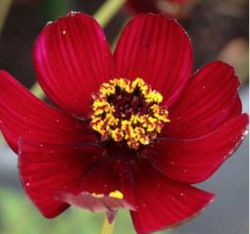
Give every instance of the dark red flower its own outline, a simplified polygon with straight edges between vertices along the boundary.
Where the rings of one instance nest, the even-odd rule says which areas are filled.
[[[34,45],[34,63],[38,79],[45,92],[56,104],[58,108],[51,107],[36,98],[4,70],[0,72],[0,117],[1,129],[9,145],[19,156],[19,170],[23,186],[28,195],[44,216],[51,218],[58,215],[71,205],[94,210],[108,210],[111,218],[119,207],[129,207],[135,228],[139,234],[148,233],[177,224],[195,215],[214,199],[214,195],[189,185],[203,181],[212,175],[216,170],[234,151],[238,147],[244,136],[248,122],[248,114],[242,114],[241,103],[238,93],[239,83],[232,67],[221,62],[210,63],[192,75],[192,48],[186,33],[177,22],[158,15],[142,15],[134,18],[126,27],[119,41],[113,57],[101,28],[92,17],[80,13],[70,13],[45,27]]]
[[[185,17],[185,16],[189,11],[192,7],[193,0],[127,0],[127,1],[126,5],[129,11],[135,14],[150,13],[162,13],[168,16],[176,17],[180,18]]]

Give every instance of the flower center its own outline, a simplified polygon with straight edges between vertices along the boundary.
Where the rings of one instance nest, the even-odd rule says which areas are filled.
[[[170,122],[168,118],[168,112],[166,108],[159,105],[162,103],[163,99],[162,95],[158,92],[150,88],[141,78],[137,78],[132,82],[123,78],[114,79],[102,84],[97,95],[93,96],[94,100],[92,106],[91,120],[90,124],[93,129],[100,134],[102,141],[113,140],[116,142],[125,142],[131,149],[138,149],[140,145],[147,145],[154,140],[161,131],[165,123]]]

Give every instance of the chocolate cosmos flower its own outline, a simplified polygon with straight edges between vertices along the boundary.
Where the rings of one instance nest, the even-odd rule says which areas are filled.
[[[192,49],[188,36],[177,22],[158,15],[143,15],[135,17],[126,27],[120,39],[113,56],[110,50],[102,30],[94,19],[82,13],[70,13],[45,27],[35,43],[33,56],[36,73],[41,86],[57,107],[51,107],[36,98],[4,70],[0,72],[0,125],[2,133],[10,146],[18,155],[20,177],[25,191],[44,216],[52,218],[58,215],[71,205],[89,209],[93,211],[103,210],[113,215],[119,207],[129,207],[136,231],[140,234],[144,234],[175,225],[195,215],[214,199],[214,195],[189,185],[204,181],[213,174],[216,170],[234,151],[238,147],[244,136],[248,122],[248,114],[242,114],[241,103],[238,93],[239,83],[232,67],[221,62],[213,62],[192,74]]]

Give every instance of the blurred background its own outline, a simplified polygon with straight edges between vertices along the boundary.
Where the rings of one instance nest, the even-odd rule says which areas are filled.
[[[200,67],[211,61],[219,59],[229,63],[234,66],[242,84],[240,92],[242,98],[244,112],[248,112],[249,101],[248,84],[249,66],[248,33],[248,0],[193,0],[183,5],[166,5],[160,10],[167,14],[169,9],[189,33],[193,44],[195,60],[195,68]],[[6,69],[28,88],[34,84],[35,80],[32,64],[32,45],[38,34],[47,21],[53,20],[71,10],[82,11],[94,16],[98,10],[103,9],[104,0],[0,0],[0,69]],[[25,195],[20,185],[16,164],[16,157],[5,144],[1,142],[0,147],[0,234],[69,234],[94,234],[100,232],[103,214],[93,214],[82,210],[70,209],[55,220],[45,220],[35,209]],[[249,141],[247,137],[234,156],[227,161],[216,174],[205,183],[197,186],[217,194],[217,198],[214,203],[209,206],[206,211],[191,221],[173,230],[165,231],[159,233],[180,234],[249,234],[248,193]],[[105,32],[110,43],[114,41],[127,20],[133,16],[134,11],[127,7],[117,9],[111,20],[106,20]],[[127,212],[123,211],[119,213],[114,233],[121,234],[135,234],[132,224]]]

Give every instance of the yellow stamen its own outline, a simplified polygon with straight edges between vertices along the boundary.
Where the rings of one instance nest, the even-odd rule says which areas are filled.
[[[136,78],[133,82],[122,78],[114,79],[102,84],[97,95],[93,95],[94,101],[92,107],[91,121],[90,124],[94,130],[100,134],[102,140],[112,139],[117,142],[126,141],[128,146],[134,149],[138,149],[140,145],[148,145],[161,131],[165,123],[171,122],[168,118],[168,110],[164,107],[160,106],[163,100],[163,96],[158,92],[150,88],[141,78]],[[126,113],[118,113],[120,117],[116,117],[116,108],[109,99],[116,98],[117,90],[119,90],[120,99],[122,97],[121,93],[128,93],[125,95],[131,95],[136,99],[140,94],[141,102],[148,107],[148,111],[145,113],[132,113],[126,118]]]
[[[109,193],[109,197],[117,199],[123,199],[124,197],[123,193],[121,193],[121,192],[117,190]]]
[[[92,196],[95,198],[103,198],[104,196],[104,194],[100,194],[92,193]]]

